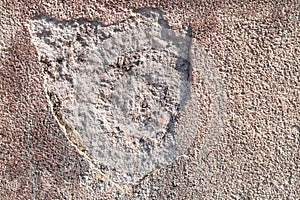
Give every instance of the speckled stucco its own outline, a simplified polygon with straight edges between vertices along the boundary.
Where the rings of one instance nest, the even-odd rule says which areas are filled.
[[[125,1],[121,2],[71,1],[2,1],[0,3],[0,128],[0,199],[184,199],[299,199],[300,176],[299,163],[300,112],[299,59],[299,1],[245,1],[241,2],[225,0],[207,1],[179,1],[167,2]],[[147,7],[160,8],[173,30],[184,30],[188,25],[192,27],[194,37],[212,59],[215,67],[221,75],[221,80],[226,96],[226,117],[224,130],[220,131],[218,138],[209,146],[202,148],[205,135],[197,137],[187,156],[181,158],[159,171],[155,171],[130,190],[120,189],[108,182],[102,183],[95,173],[91,172],[85,159],[71,146],[51,113],[42,85],[43,73],[38,61],[37,51],[31,41],[27,26],[29,20],[45,16],[59,20],[84,20],[101,22],[107,25],[116,23],[133,15],[133,11]],[[209,98],[203,101],[199,120],[208,125],[199,128],[201,133],[206,133],[209,128]],[[201,92],[209,97],[209,90]]]

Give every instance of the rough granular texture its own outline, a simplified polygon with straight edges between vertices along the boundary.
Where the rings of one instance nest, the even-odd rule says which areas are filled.
[[[55,117],[65,132],[70,141],[89,157],[98,169],[102,171],[103,175],[118,183],[136,183],[153,171],[171,163],[179,156],[185,154],[195,136],[199,134],[197,127],[206,125],[198,122],[183,120],[193,118],[198,114],[199,100],[195,95],[200,93],[195,91],[199,84],[199,80],[195,75],[201,71],[203,76],[212,76],[208,83],[214,88],[217,73],[211,74],[210,63],[201,63],[196,60],[203,51],[197,49],[197,45],[192,45],[193,40],[188,33],[176,32],[168,28],[158,12],[150,10],[129,20],[115,25],[105,27],[100,24],[81,21],[77,22],[59,22],[43,18],[31,21],[29,25],[33,42],[37,48],[41,63],[44,67],[45,89]]]
[[[7,0],[0,2],[0,174],[0,199],[188,199],[299,199],[300,177],[299,162],[300,119],[299,52],[299,1],[233,1],[229,0],[169,1],[72,1],[19,1]],[[55,112],[54,107],[49,103],[50,95],[45,90],[45,63],[40,62],[39,51],[33,41],[28,24],[43,19],[59,22],[64,21],[98,24],[108,27],[136,17],[137,13],[145,14],[154,9],[164,17],[160,24],[171,29],[187,33],[202,50],[195,62],[189,64],[202,63],[202,66],[209,66],[208,70],[193,71],[192,78],[199,80],[192,93],[197,97],[199,105],[195,107],[189,104],[190,111],[196,111],[190,119],[179,118],[184,122],[201,124],[188,133],[199,133],[190,140],[184,156],[177,157],[174,161],[148,174],[133,185],[116,184],[108,177],[103,176],[104,169],[94,163],[75,140],[70,141],[72,127],[67,127]],[[107,65],[117,65],[119,57],[126,57],[126,53],[116,55],[115,60]],[[85,62],[89,55],[82,54],[78,62]],[[211,79],[214,73],[221,75],[216,79]],[[104,40],[108,35],[103,34],[98,40]],[[130,50],[129,57],[133,56],[134,52]],[[219,95],[224,91],[225,95]],[[140,128],[139,122],[136,126]]]

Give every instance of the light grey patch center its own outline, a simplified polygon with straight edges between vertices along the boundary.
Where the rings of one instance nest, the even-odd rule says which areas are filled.
[[[52,102],[56,109],[56,113],[81,143],[99,168],[113,180],[117,182],[128,183],[135,183],[151,171],[162,166],[170,163],[185,152],[197,130],[198,122],[189,119],[196,115],[197,111],[183,112],[191,98],[191,85],[190,81],[191,69],[189,58],[189,50],[192,40],[186,34],[175,32],[160,25],[157,19],[148,19],[140,16],[135,19],[126,21],[116,25],[104,27],[96,23],[58,22],[45,19],[32,20],[29,27],[41,61],[45,67],[45,86],[47,91],[54,96],[56,100]],[[197,108],[197,100],[192,105]],[[184,125],[180,121],[184,118]]]

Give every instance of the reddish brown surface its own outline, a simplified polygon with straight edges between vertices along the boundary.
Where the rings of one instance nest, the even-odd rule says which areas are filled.
[[[109,24],[125,18],[130,14],[126,10],[148,7],[160,7],[173,28],[180,28],[192,24],[194,35],[214,60],[224,80],[224,88],[228,97],[227,105],[229,117],[225,135],[220,138],[222,145],[207,156],[201,169],[205,175],[201,185],[193,185],[199,173],[191,161],[178,162],[144,184],[144,188],[157,186],[159,188],[151,190],[154,196],[167,198],[171,191],[175,192],[174,198],[184,195],[188,198],[211,198],[220,197],[226,199],[241,195],[245,197],[288,198],[299,197],[299,130],[300,113],[299,90],[299,24],[297,20],[299,9],[299,1],[269,1],[236,3],[232,1],[193,1],[189,3],[185,1],[152,3],[137,1],[126,3],[108,1],[104,4],[78,1],[55,1],[47,4],[40,1],[27,1],[1,0],[0,5],[1,35],[6,46],[5,51],[1,51],[0,64],[0,191],[1,199],[62,199],[69,194],[74,194],[73,199],[85,199],[91,195],[90,190],[80,185],[79,180],[87,169],[87,163],[70,145],[51,114],[42,86],[42,70],[37,61],[37,56],[26,26],[26,20],[40,16],[48,16],[60,19],[81,19],[96,20]],[[296,132],[295,140],[287,140],[287,136],[292,130]],[[176,180],[180,183],[180,188],[171,185]],[[280,147],[285,154],[280,154]]]

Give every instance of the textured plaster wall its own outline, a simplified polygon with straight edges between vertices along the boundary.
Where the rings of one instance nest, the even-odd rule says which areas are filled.
[[[0,52],[0,151],[0,195],[2,199],[180,199],[298,199],[300,183],[299,156],[300,116],[299,103],[299,1],[252,1],[238,2],[237,1],[199,1],[187,2],[183,1],[163,2],[129,1],[131,2],[61,1],[0,1]],[[45,63],[41,63],[41,51],[33,39],[30,23],[44,18],[62,23],[79,21],[104,26],[115,26],[124,20],[135,18],[137,14],[151,7],[158,8],[164,19],[163,23],[169,24],[168,29],[179,32],[193,38],[193,44],[201,49],[196,59],[188,59],[193,66],[208,66],[220,75],[215,79],[205,75],[212,74],[212,70],[194,71],[193,80],[198,80],[194,89],[199,105],[186,107],[198,111],[196,117],[189,117],[186,121],[195,120],[197,130],[189,132],[192,136],[183,156],[175,157],[173,161],[151,172],[137,182],[123,184],[124,181],[113,181],[102,172],[99,166],[95,167],[89,154],[84,152],[75,141],[71,141],[54,111],[45,87]]]

